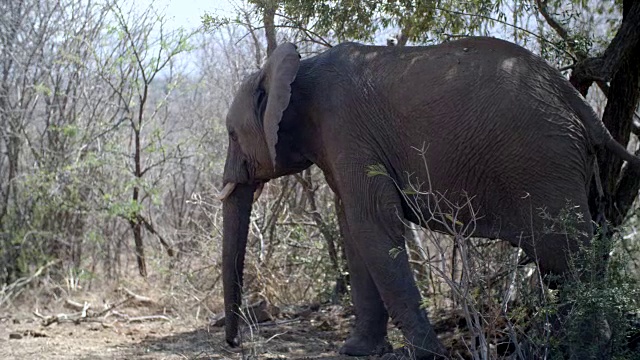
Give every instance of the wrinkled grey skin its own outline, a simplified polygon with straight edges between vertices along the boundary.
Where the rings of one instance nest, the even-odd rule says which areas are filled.
[[[237,94],[226,119],[230,138],[223,182],[238,184],[224,202],[224,246],[223,263],[227,342],[237,346],[238,315],[246,239],[253,192],[259,184],[284,175],[299,172],[315,163],[324,173],[329,184],[342,200],[344,213],[339,220],[344,236],[356,316],[355,328],[340,352],[351,355],[380,354],[391,349],[386,339],[386,325],[390,316],[403,333],[418,358],[430,359],[445,352],[420,305],[420,299],[405,252],[390,257],[390,250],[404,245],[402,217],[415,222],[419,221],[397,189],[409,186],[407,174],[424,183],[429,179],[434,192],[446,193],[449,201],[461,203],[471,196],[478,218],[474,236],[507,240],[538,260],[542,273],[562,274],[567,268],[567,256],[593,233],[586,200],[595,152],[604,147],[639,167],[640,161],[613,140],[599,119],[561,74],[527,50],[504,41],[488,38],[469,38],[430,47],[378,47],[349,44],[338,45],[318,56],[301,61],[292,44],[279,45],[262,70],[246,79]],[[574,238],[561,231],[547,233],[540,209],[555,217],[570,202],[585,220],[576,226],[581,235]],[[367,166],[381,163],[390,176],[367,176]],[[428,173],[417,148],[425,148]],[[465,224],[471,222],[468,211],[458,219]],[[442,230],[436,223],[428,226]]]

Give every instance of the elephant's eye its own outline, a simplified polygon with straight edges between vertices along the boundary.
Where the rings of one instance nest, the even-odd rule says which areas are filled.
[[[259,86],[256,90],[255,95],[258,105],[264,98],[264,97],[266,94],[264,89],[260,87]]]
[[[232,141],[237,142],[237,133],[236,135],[235,131],[229,131],[229,135]]]
[[[259,110],[263,110],[264,105],[265,107],[266,94],[265,90],[261,88],[258,88],[256,91],[256,109]]]

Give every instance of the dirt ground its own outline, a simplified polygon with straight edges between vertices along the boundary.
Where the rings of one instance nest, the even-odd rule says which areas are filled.
[[[243,349],[231,349],[225,345],[223,328],[205,325],[197,326],[175,318],[169,321],[151,321],[136,323],[117,321],[110,323],[106,321],[93,322],[85,321],[79,323],[61,322],[44,326],[41,319],[29,314],[0,314],[0,359],[228,359],[241,358],[266,359],[354,359],[337,355],[337,351],[347,335],[352,316],[340,306],[325,306],[318,309],[303,311],[293,314],[282,314],[274,321],[262,323],[251,329],[245,328]]]
[[[219,318],[210,319],[183,317],[157,302],[151,302],[145,297],[128,297],[116,307],[83,310],[85,315],[81,317],[83,305],[78,303],[71,309],[60,301],[55,305],[48,304],[43,307],[26,304],[15,306],[10,310],[0,310],[0,359],[233,359],[302,359],[353,360],[353,357],[340,356],[337,352],[349,333],[354,317],[350,308],[339,305],[323,305],[317,304],[280,309],[269,306],[261,307],[268,316],[251,326],[244,325],[241,332],[243,347],[230,349],[224,341],[224,331]],[[436,332],[455,360],[469,358],[464,335],[468,335],[464,319],[458,311],[430,313]],[[395,349],[401,347],[401,333],[390,324],[388,337]],[[632,341],[635,350],[640,339],[640,330]],[[507,354],[496,348],[502,355],[497,358],[507,358]]]

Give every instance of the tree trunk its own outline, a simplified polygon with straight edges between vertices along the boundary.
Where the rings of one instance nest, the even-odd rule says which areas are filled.
[[[402,29],[397,39],[397,46],[406,46],[407,43],[409,39],[411,30],[412,30],[412,25],[410,24],[406,24]]]
[[[625,0],[623,6],[623,20],[618,31],[602,57],[585,59],[577,64],[571,76],[571,82],[584,96],[595,80],[605,90],[608,99],[603,118],[603,122],[614,138],[624,146],[628,143],[633,123],[633,115],[640,98],[640,32],[640,2]],[[605,219],[615,227],[621,225],[635,198],[640,187],[640,176],[631,169],[621,170],[623,161],[607,151],[602,151],[597,158],[605,197],[601,199],[594,184],[590,192],[590,211],[593,219],[597,219],[601,226],[606,226]],[[612,85],[607,89],[605,83],[610,80]]]
[[[273,0],[268,0],[263,2],[263,21],[265,30],[265,34],[267,41],[267,56],[270,56],[277,46],[276,32],[275,23],[275,15],[277,7],[277,2]]]
[[[141,224],[135,220],[130,221],[130,223],[134,237],[135,249],[135,254],[139,272],[141,276],[146,278],[147,276],[146,262],[144,252],[144,248],[142,234]]]
[[[623,145],[628,144],[633,122],[633,116],[640,97],[640,47],[637,48],[635,59],[628,59],[622,63],[620,67],[613,77],[608,95],[608,99],[603,118],[603,122],[614,138]],[[621,225],[633,202],[640,186],[640,178],[631,170],[625,171],[625,177],[621,179],[622,160],[610,152],[606,151],[601,153],[598,159],[599,163],[601,182],[606,196],[604,209],[606,219],[615,227]]]
[[[131,215],[129,220],[134,237],[135,249],[135,254],[138,266],[139,274],[143,277],[147,276],[146,262],[144,253],[144,249],[142,227],[138,218],[137,213],[140,209],[134,208],[135,216]],[[134,175],[137,180],[142,179],[141,151],[140,130],[142,126],[143,107],[146,99],[146,92],[147,86],[145,86],[145,96],[141,102],[137,126],[133,122],[134,146]],[[139,188],[137,185],[133,187],[132,202],[136,207],[140,202],[140,193]]]

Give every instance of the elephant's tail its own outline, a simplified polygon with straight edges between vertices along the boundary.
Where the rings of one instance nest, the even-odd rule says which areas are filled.
[[[629,152],[625,147],[615,140],[602,121],[597,115],[593,109],[577,91],[573,86],[569,86],[571,93],[567,95],[571,100],[572,106],[582,120],[588,132],[592,142],[595,146],[607,149],[629,163],[629,166],[633,167],[635,171],[640,173],[640,157]]]
[[[609,138],[606,142],[605,147],[610,151],[614,153],[621,158],[626,161],[634,168],[636,172],[640,172],[640,158],[631,153],[627,151],[627,149],[618,142],[609,134]]]

